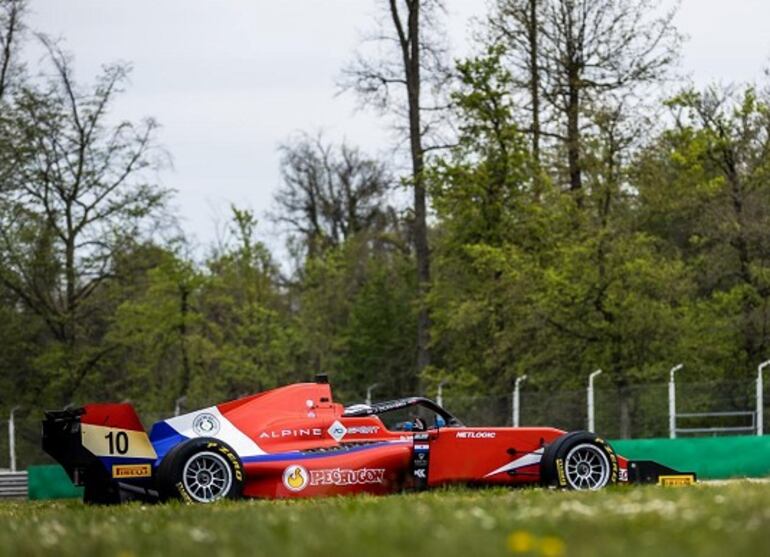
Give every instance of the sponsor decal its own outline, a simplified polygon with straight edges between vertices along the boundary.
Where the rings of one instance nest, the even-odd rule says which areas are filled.
[[[294,492],[300,492],[308,486],[345,486],[384,483],[385,469],[372,469],[368,468],[354,469],[343,469],[339,468],[329,469],[308,470],[300,465],[291,465],[284,470],[283,477],[283,482],[287,489]]]
[[[678,487],[694,485],[696,480],[694,475],[690,474],[680,474],[676,475],[661,475],[658,479],[658,485],[666,487]]]
[[[616,455],[609,445],[605,444],[605,448],[608,452],[611,463],[611,483],[617,481],[619,476],[619,467]]]
[[[327,432],[335,441],[339,442],[346,436],[347,430],[344,425],[339,422],[340,421],[335,420],[335,422],[328,428]]]
[[[262,431],[259,435],[260,439],[311,438],[323,437],[323,429],[316,427],[310,427],[308,428],[292,428],[269,430]],[[330,436],[338,441],[344,437],[351,434],[366,435],[371,435],[376,434],[382,429],[378,426],[359,426],[347,428],[339,421],[335,421],[327,430]]]
[[[624,481],[620,477],[619,466],[617,460],[616,454],[612,448],[603,438],[597,437],[595,442],[600,445],[605,449],[608,454],[611,464],[611,482],[618,481]]]
[[[322,432],[321,428],[298,428],[296,429],[286,429],[266,431],[260,433],[259,437],[263,439],[300,438],[307,437],[322,437]]]
[[[412,472],[414,479],[414,488],[417,490],[423,490],[427,488],[427,483],[429,463],[430,445],[425,441],[429,440],[426,436],[422,443],[415,441],[414,450],[412,458]]]
[[[309,475],[307,470],[302,465],[291,465],[284,470],[283,477],[283,483],[286,488],[294,492],[298,492],[304,489],[308,484]]]
[[[496,469],[485,475],[486,478],[500,473],[507,472],[513,474],[518,469],[538,464],[541,462],[544,449],[542,448],[530,453],[526,453],[522,456]]]
[[[185,437],[213,436],[227,443],[240,458],[267,454],[259,447],[252,438],[239,429],[223,415],[215,405],[201,410],[167,419],[165,423],[174,430]],[[213,417],[218,426],[218,430],[215,435],[210,431],[200,433],[194,429],[193,423],[198,421],[199,425],[198,430],[203,427],[201,415],[206,414]],[[252,436],[256,436],[256,431]]]
[[[564,460],[560,458],[555,461],[557,471],[559,486],[563,487],[567,486],[567,483],[564,464]]]
[[[151,477],[151,464],[138,464],[136,465],[112,465],[112,478],[134,478]]]
[[[310,485],[328,485],[343,486],[365,484],[376,484],[384,482],[385,469],[371,469],[367,468],[357,469],[337,469],[328,469],[312,470],[310,473]]]
[[[356,426],[347,428],[347,434],[352,435],[373,435],[379,433],[380,427],[378,426]]]
[[[192,499],[184,487],[183,482],[177,482],[175,485],[180,496],[186,504],[194,504]]]
[[[214,436],[220,431],[220,424],[217,418],[213,414],[207,413],[201,413],[194,418],[192,428],[195,433],[200,436]]]
[[[207,444],[207,448],[217,450],[227,458],[230,462],[232,466],[235,473],[235,476],[238,481],[242,481],[243,475],[241,464],[236,455],[231,452],[227,447],[223,446],[218,443],[214,442],[210,442]]]
[[[492,439],[496,437],[496,432],[480,431],[463,431],[456,433],[456,438],[461,439]]]
[[[377,403],[371,406],[376,413],[382,413],[403,408],[412,405],[413,402],[412,399],[405,399],[403,400],[399,400],[381,403]]]
[[[628,482],[628,472],[627,468],[625,468],[619,470],[618,479],[618,481],[623,482]]]

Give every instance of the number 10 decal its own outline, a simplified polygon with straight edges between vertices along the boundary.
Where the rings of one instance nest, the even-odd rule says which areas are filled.
[[[156,459],[157,455],[146,432],[142,431],[89,424],[81,424],[82,446],[98,457],[127,458]]]
[[[129,445],[128,435],[122,431],[116,432],[118,433],[110,432],[104,437],[107,439],[109,446],[109,454],[116,454],[125,455],[128,451]]]

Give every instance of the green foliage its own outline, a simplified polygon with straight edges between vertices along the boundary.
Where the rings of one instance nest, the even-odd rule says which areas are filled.
[[[410,391],[416,387],[414,355],[416,350],[416,277],[412,275],[413,261],[408,255],[391,246],[380,245],[364,234],[353,238],[340,249],[330,250],[321,258],[313,258],[307,262],[302,282],[296,292],[298,307],[297,320],[305,361],[309,363],[310,370],[328,372],[337,386],[338,398],[350,397],[363,400],[367,385],[379,383],[378,396],[394,396]]]
[[[251,213],[234,208],[235,247],[208,261],[209,274],[199,295],[205,339],[216,348],[199,357],[206,361],[200,374],[192,377],[190,387],[195,399],[211,399],[214,394],[226,398],[233,398],[304,377],[297,369],[295,355],[299,345],[290,315],[281,296],[278,285],[278,271],[266,247],[254,239],[256,221]]]
[[[177,399],[184,397],[186,407],[195,407],[273,387],[296,376],[295,352],[298,344],[291,322],[276,286],[277,271],[265,247],[253,238],[255,221],[251,213],[233,208],[236,245],[210,257],[206,264],[207,270],[197,269],[189,262],[170,252],[161,253],[160,258],[141,279],[145,286],[135,296],[120,305],[108,337],[118,350],[126,372],[108,392],[125,392],[127,397],[141,402],[154,412],[171,411]]]
[[[679,250],[695,281],[698,296],[689,311],[682,335],[688,356],[698,361],[705,373],[713,375],[736,369],[750,371],[765,354],[768,344],[768,257],[770,246],[766,232],[770,219],[770,148],[768,100],[751,86],[739,91],[725,91],[713,87],[701,93],[689,89],[667,103],[677,116],[676,124],[641,154],[635,178],[639,191],[642,227]],[[698,345],[706,356],[699,355]]]
[[[513,101],[510,95],[511,76],[501,65],[502,49],[493,46],[486,55],[459,63],[460,87],[452,96],[460,129],[458,144],[447,158],[438,159],[429,173],[430,190],[435,208],[453,237],[453,242],[462,244],[485,243],[496,245],[513,234],[522,217],[522,212],[529,212],[526,193],[530,187],[525,144],[513,118]]]
[[[611,120],[583,146],[587,182],[582,204],[564,203],[564,196],[550,186],[535,192],[525,147],[510,107],[508,75],[500,66],[499,50],[491,49],[486,56],[460,63],[461,89],[454,95],[461,140],[448,157],[434,161],[431,177],[438,224],[434,241],[435,282],[430,298],[434,323],[434,353],[441,354],[429,374],[434,380],[449,378],[458,390],[508,392],[516,376],[528,373],[528,384],[542,388],[582,388],[587,372],[602,367],[620,394],[622,434],[629,436],[633,414],[627,389],[636,383],[661,380],[669,362],[689,361],[706,377],[725,377],[737,365],[749,370],[758,360],[767,341],[766,328],[763,254],[770,253],[759,227],[764,226],[766,197],[761,195],[767,155],[763,118],[768,114],[750,89],[737,101],[687,93],[672,101],[672,106],[689,113],[694,122],[663,131],[658,144],[641,151],[631,167],[621,156],[625,148]]]
[[[434,392],[443,381],[453,394],[507,396],[516,378],[526,373],[531,390],[583,389],[587,373],[601,367],[619,402],[621,434],[634,434],[635,407],[629,391],[639,384],[661,382],[672,364],[685,361],[688,372],[709,380],[746,379],[770,350],[770,91],[756,87],[687,89],[656,107],[670,116],[650,127],[648,114],[657,102],[651,94],[644,105],[626,95],[666,72],[675,42],[670,13],[653,26],[644,24],[651,2],[604,2],[616,16],[615,34],[600,33],[591,39],[590,68],[573,47],[575,10],[553,11],[557,3],[499,2],[491,43],[479,43],[476,56],[457,62],[452,78],[440,83],[451,108],[437,113],[456,134],[451,149],[426,148],[418,177],[429,193],[430,287],[427,297],[418,289],[414,245],[418,215],[401,210],[394,167],[349,145],[331,146],[320,137],[302,135],[281,148],[283,185],[276,195],[274,221],[284,226],[293,269],[289,273],[258,238],[261,229],[253,212],[234,207],[227,241],[204,256],[193,256],[184,238],[168,239],[166,192],[149,171],[162,167],[163,151],[153,143],[155,122],[112,124],[106,115],[127,77],[127,66],[107,65],[90,91],[73,83],[70,58],[45,39],[52,74],[36,78],[15,62],[0,109],[0,412],[22,403],[25,412],[94,400],[131,400],[151,415],[168,414],[176,407],[193,408],[329,372],[339,400],[362,400],[371,385],[377,398]],[[417,376],[418,321],[422,330],[430,316],[431,364]],[[606,29],[609,20],[595,6],[584,14],[596,29]],[[540,52],[529,43],[532,18],[539,19]],[[604,46],[620,41],[632,46],[600,55]]]
[[[395,257],[393,261],[371,260],[368,264],[366,280],[353,298],[347,322],[341,333],[342,347],[337,369],[340,375],[341,396],[348,393],[351,398],[362,399],[367,385],[377,384],[377,398],[396,397],[408,392],[415,392],[417,386],[414,368],[417,336],[415,298],[416,282],[413,275],[413,265],[409,258]]]

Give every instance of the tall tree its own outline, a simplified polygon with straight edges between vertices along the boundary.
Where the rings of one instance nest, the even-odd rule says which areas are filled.
[[[142,227],[154,221],[164,205],[166,191],[154,184],[150,172],[161,164],[154,141],[155,122],[149,119],[138,126],[125,121],[114,126],[108,125],[107,114],[127,76],[128,68],[122,65],[107,66],[91,92],[85,92],[75,84],[70,58],[54,44],[44,39],[53,73],[45,87],[25,86],[16,95],[13,106],[0,117],[0,164],[6,169],[11,191],[0,206],[0,281],[44,320],[55,339],[62,344],[65,356],[59,367],[68,370],[72,393],[108,349],[105,345],[87,354],[79,352],[82,342],[88,338],[85,315],[89,300],[102,284],[114,277],[111,267],[115,252],[142,233]]]
[[[451,375],[455,391],[468,386],[478,388],[479,384],[507,389],[506,381],[514,375],[513,368],[520,365],[518,353],[501,338],[510,334],[511,323],[522,328],[527,321],[522,308],[512,313],[509,298],[519,298],[522,259],[518,250],[528,248],[546,228],[542,210],[529,194],[529,163],[526,140],[517,127],[514,116],[516,104],[511,91],[511,74],[502,64],[503,47],[493,46],[482,55],[458,63],[459,86],[453,95],[453,116],[459,126],[458,144],[445,156],[432,160],[430,176],[431,194],[438,219],[434,256],[434,284],[430,295],[434,325],[436,354],[434,382]]]
[[[200,290],[205,278],[192,262],[169,249],[148,243],[129,247],[116,254],[113,269],[117,279],[108,283],[97,295],[105,291],[118,299],[118,303],[111,313],[103,343],[113,348],[102,364],[100,391],[92,388],[90,394],[95,397],[128,398],[138,403],[143,410],[169,413],[178,399],[187,394],[202,351],[211,347],[201,348],[200,324],[203,320],[199,305]]]
[[[387,111],[396,110],[406,124],[411,164],[411,185],[413,192],[413,238],[421,303],[418,319],[417,366],[419,372],[430,364],[430,316],[425,301],[430,283],[430,256],[427,220],[428,205],[424,175],[426,154],[431,147],[426,144],[426,136],[431,130],[430,122],[424,117],[429,108],[426,103],[426,85],[443,81],[446,76],[443,60],[445,52],[437,35],[438,27],[437,15],[443,8],[441,0],[379,0],[387,13],[385,22],[372,40],[387,48],[383,56],[368,57],[363,53],[345,70],[346,85],[358,92],[363,100]]]
[[[210,386],[216,388],[222,398],[231,398],[304,378],[303,369],[298,363],[298,340],[287,296],[282,291],[278,268],[266,246],[255,239],[257,222],[252,212],[233,207],[232,232],[234,243],[207,260],[208,276],[202,287],[198,301],[199,310],[204,320],[200,327],[210,348],[208,352],[199,345],[197,361],[205,362],[190,384],[190,393],[199,400],[206,397],[211,400]]]
[[[392,183],[392,177],[384,164],[366,155],[356,148],[343,144],[336,148],[319,136],[314,138],[302,135],[296,139],[281,146],[281,169],[283,184],[275,196],[276,209],[272,219],[289,227],[290,239],[309,257],[318,256],[331,247],[338,247],[348,238],[360,232],[372,230],[384,230],[386,222],[391,216],[386,206],[386,197]]]
[[[770,285],[768,271],[770,264],[770,245],[766,233],[770,219],[770,94],[751,87],[728,89],[713,87],[701,92],[688,89],[668,103],[673,109],[675,126],[664,133],[645,153],[638,166],[638,182],[644,209],[645,223],[651,232],[664,236],[684,254],[696,275],[702,295],[712,308],[722,305],[722,314],[730,316],[729,332],[737,334],[733,358],[751,368],[763,357],[770,346]]]
[[[535,94],[530,84],[539,83],[539,91],[548,106],[547,124],[540,134],[559,140],[566,152],[568,186],[580,205],[583,199],[585,131],[593,122],[590,115],[619,97],[642,94],[645,87],[666,77],[677,57],[679,36],[672,22],[676,10],[661,12],[660,0],[542,0],[535,6],[516,0],[500,0],[493,28],[511,39],[510,46],[516,59],[531,60],[531,53],[536,49],[538,61],[534,65],[529,61],[522,65],[526,76],[520,81]],[[533,36],[539,44],[535,47],[532,42]],[[533,25],[532,13],[537,20]],[[536,69],[538,76],[532,74]]]
[[[14,70],[18,65],[18,58],[17,49],[21,34],[24,28],[23,21],[23,16],[26,9],[26,0],[0,0],[0,101],[4,100],[12,80]]]
[[[529,98],[530,125],[527,129],[530,134],[532,159],[534,164],[535,179],[539,180],[541,157],[541,139],[542,135],[541,122],[541,61],[539,32],[543,13],[543,0],[498,0],[495,9],[488,19],[487,24],[492,33],[492,42],[506,45],[519,78],[515,85],[519,88],[525,90]]]

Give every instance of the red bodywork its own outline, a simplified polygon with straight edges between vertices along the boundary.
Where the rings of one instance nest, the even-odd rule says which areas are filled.
[[[169,426],[181,437],[176,442],[202,434],[189,428],[204,416],[214,416],[218,422],[218,433],[211,435],[232,446],[244,464],[245,478],[243,495],[253,497],[284,498],[360,493],[386,494],[413,487],[422,488],[455,483],[497,485],[537,484],[540,480],[540,457],[543,447],[566,432],[552,428],[466,427],[462,426],[430,427],[422,431],[393,431],[388,429],[378,415],[349,415],[368,411],[364,406],[346,408],[333,401],[330,386],[325,383],[301,383],[287,386],[174,418],[156,424],[151,439],[158,452],[157,466],[170,444],[166,434]],[[626,475],[627,461],[618,457],[619,478],[623,482]],[[370,408],[383,409],[400,401],[373,404]]]

